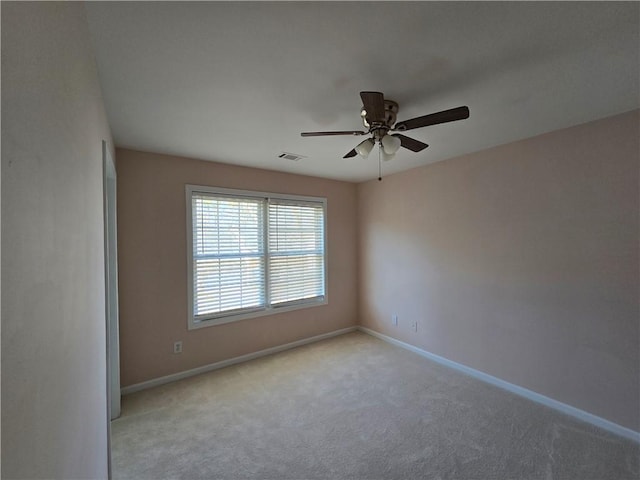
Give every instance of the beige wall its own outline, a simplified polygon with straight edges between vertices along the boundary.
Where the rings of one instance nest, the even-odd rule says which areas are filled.
[[[110,139],[82,3],[2,3],[2,402],[2,478],[105,478],[107,474],[107,430],[103,223],[102,140]]]
[[[126,386],[312,336],[355,325],[357,320],[356,279],[356,184],[227,165],[204,161],[118,149],[118,226],[121,362],[122,385]],[[185,184],[204,185],[272,192],[326,197],[328,201],[328,305],[303,309],[290,312],[187,331],[187,270]],[[183,340],[183,354],[172,354],[173,341]]]
[[[634,430],[640,430],[639,368],[639,230],[638,213],[639,123],[636,111],[427,166],[359,185],[359,311],[361,324],[429,351],[584,410]],[[410,330],[412,320],[420,322],[417,334]],[[392,326],[391,315],[399,314],[399,326]]]

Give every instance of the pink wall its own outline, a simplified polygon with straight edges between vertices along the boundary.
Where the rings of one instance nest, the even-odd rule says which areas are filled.
[[[635,111],[438,163],[358,185],[359,246],[359,312],[361,324],[411,344],[636,430],[640,430],[639,283],[639,223],[638,219],[639,113]],[[399,315],[399,326],[393,326],[390,319],[394,313]],[[409,327],[413,320],[420,322],[416,334]]]
[[[356,184],[156,154],[118,149],[118,225],[121,363],[122,387],[354,325],[357,321],[356,264]],[[187,326],[187,270],[185,184],[203,185],[281,193],[327,197],[328,267],[328,305],[303,309],[290,312],[188,331]],[[172,354],[173,341],[183,340],[183,354]]]

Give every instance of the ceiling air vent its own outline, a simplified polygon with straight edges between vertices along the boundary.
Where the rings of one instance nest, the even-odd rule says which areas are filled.
[[[307,158],[304,156],[287,152],[283,152],[277,156],[281,158],[292,161],[298,161],[303,158]]]

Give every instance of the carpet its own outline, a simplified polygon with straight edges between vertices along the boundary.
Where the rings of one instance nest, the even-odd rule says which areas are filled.
[[[639,480],[640,445],[490,385],[360,332],[355,332],[122,397],[122,416],[112,423],[113,478],[118,479],[404,479],[499,480],[518,479]]]

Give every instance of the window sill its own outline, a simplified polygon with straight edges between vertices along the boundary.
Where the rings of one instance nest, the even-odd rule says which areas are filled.
[[[192,330],[231,323],[238,321],[267,316],[309,308],[327,305],[328,303],[326,295],[323,300],[296,304],[279,307],[268,307],[261,310],[249,312],[241,314],[217,317],[206,320],[202,320],[194,322],[193,318],[189,318],[188,330]]]

